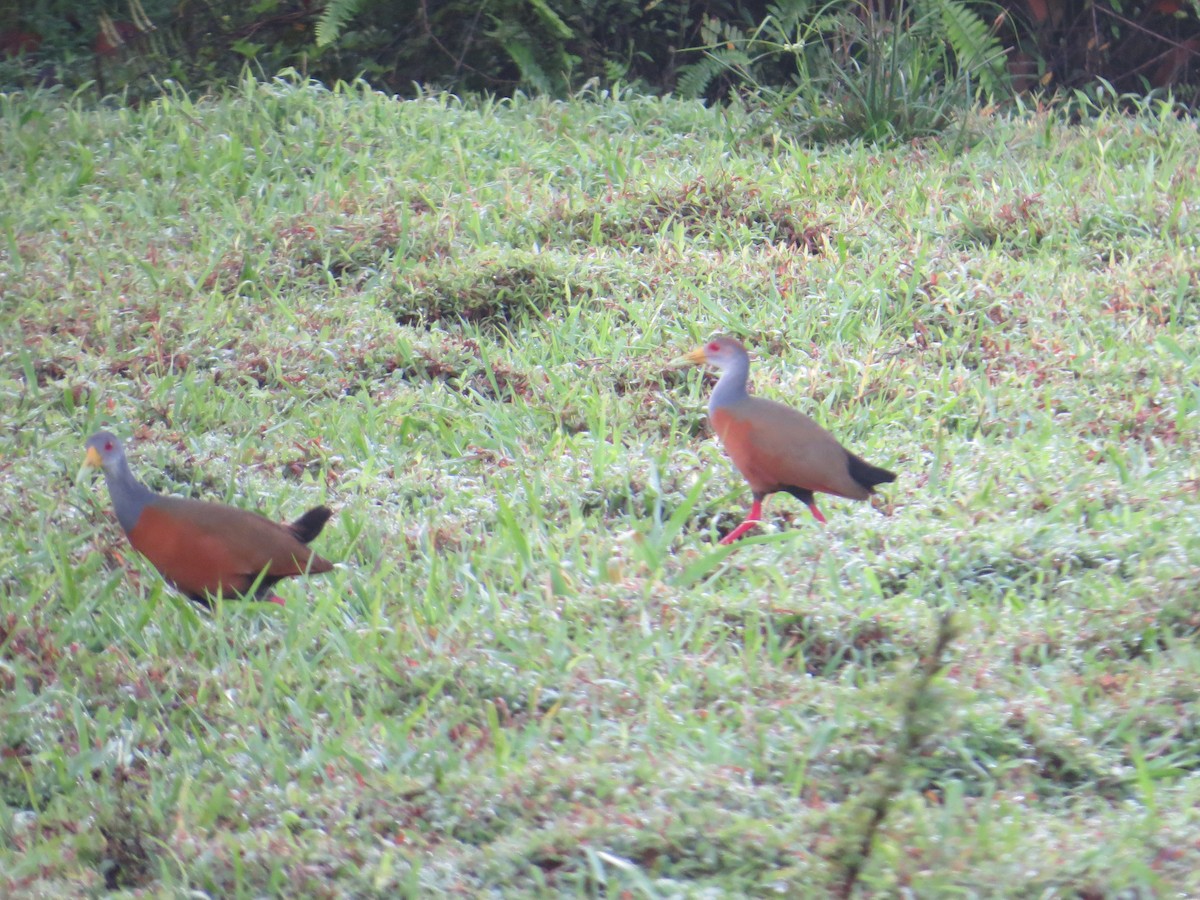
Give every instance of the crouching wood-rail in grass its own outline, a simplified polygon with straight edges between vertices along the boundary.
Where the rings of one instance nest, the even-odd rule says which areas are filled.
[[[252,599],[284,603],[269,591],[283,577],[329,572],[334,566],[305,546],[319,535],[332,513],[326,506],[314,507],[287,526],[255,513],[218,503],[156,494],[136,479],[130,469],[121,443],[112,433],[99,432],[88,439],[83,469],[102,468],[118,520],[134,549],[146,557],[170,584],[197,603],[210,607],[215,596],[245,596],[253,590]]]
[[[857,500],[867,500],[878,484],[895,481],[896,474],[871,464],[843,448],[831,434],[807,416],[779,402],[748,395],[747,387],[750,359],[745,347],[733,337],[717,337],[676,360],[678,364],[710,365],[722,372],[708,402],[709,420],[720,439],[725,451],[752,489],[753,506],[743,522],[720,542],[730,545],[761,521],[763,500],[771,493],[786,491],[805,503],[820,523],[827,521],[815,504],[815,491]]]

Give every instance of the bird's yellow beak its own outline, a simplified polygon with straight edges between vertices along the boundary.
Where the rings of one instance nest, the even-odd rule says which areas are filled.
[[[679,357],[672,361],[671,365],[676,367],[702,365],[707,362],[707,358],[703,345]]]
[[[88,447],[84,461],[76,477],[76,481],[81,481],[91,468],[101,468],[103,463],[100,453],[93,447]]]

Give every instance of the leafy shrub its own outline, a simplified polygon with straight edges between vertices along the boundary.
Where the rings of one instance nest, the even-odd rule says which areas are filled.
[[[699,42],[703,20],[712,17],[749,22],[766,13],[764,3],[729,0],[666,0],[647,3],[642,0],[496,0],[486,5],[467,0],[334,0],[325,6],[316,30],[318,48],[388,39],[395,52],[389,69],[378,73],[390,87],[403,91],[411,81],[451,88],[507,93],[520,88],[564,96],[594,79],[606,84],[622,81],[655,91],[671,90],[685,53]]]
[[[698,95],[722,77],[750,87],[756,103],[763,105],[773,123],[783,123],[802,137],[821,141],[859,137],[869,140],[901,140],[942,131],[957,112],[973,103],[979,91],[992,96],[1008,92],[1003,47],[985,22],[959,0],[918,0],[896,3],[885,18],[873,4],[784,0],[771,6],[767,18],[749,34],[735,25],[710,19],[705,25],[706,57],[680,73],[680,93]]]
[[[982,93],[1002,97],[1010,90],[1081,90],[1093,100],[1167,90],[1187,104],[1198,98],[1189,85],[1200,79],[1200,0],[881,0],[776,0],[488,0],[258,0],[251,4],[223,0],[179,4],[168,0],[38,0],[29,4],[0,4],[0,90],[61,84],[72,89],[93,83],[97,94],[121,94],[131,101],[158,94],[168,78],[193,91],[235,82],[244,68],[266,77],[288,68],[328,84],[362,77],[378,89],[405,95],[424,88],[508,95],[518,90],[565,96],[593,87],[631,86],[640,91],[724,99],[731,88],[758,90],[773,112],[784,112],[814,137],[905,135],[939,130],[952,110]]]

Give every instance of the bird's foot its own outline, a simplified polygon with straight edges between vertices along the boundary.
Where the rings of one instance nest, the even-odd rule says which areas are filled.
[[[747,532],[759,524],[758,520],[746,520],[726,536],[720,540],[720,545],[728,545],[733,543],[742,537]]]

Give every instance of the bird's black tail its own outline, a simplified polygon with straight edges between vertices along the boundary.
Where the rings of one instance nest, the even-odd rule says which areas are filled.
[[[849,454],[849,473],[853,480],[859,484],[870,493],[873,493],[874,488],[877,484],[892,482],[896,479],[896,475],[890,471],[870,464],[854,454]]]
[[[306,512],[289,525],[287,527],[299,541],[306,544],[315,539],[321,532],[326,523],[332,514],[332,510],[324,506],[318,506]]]

